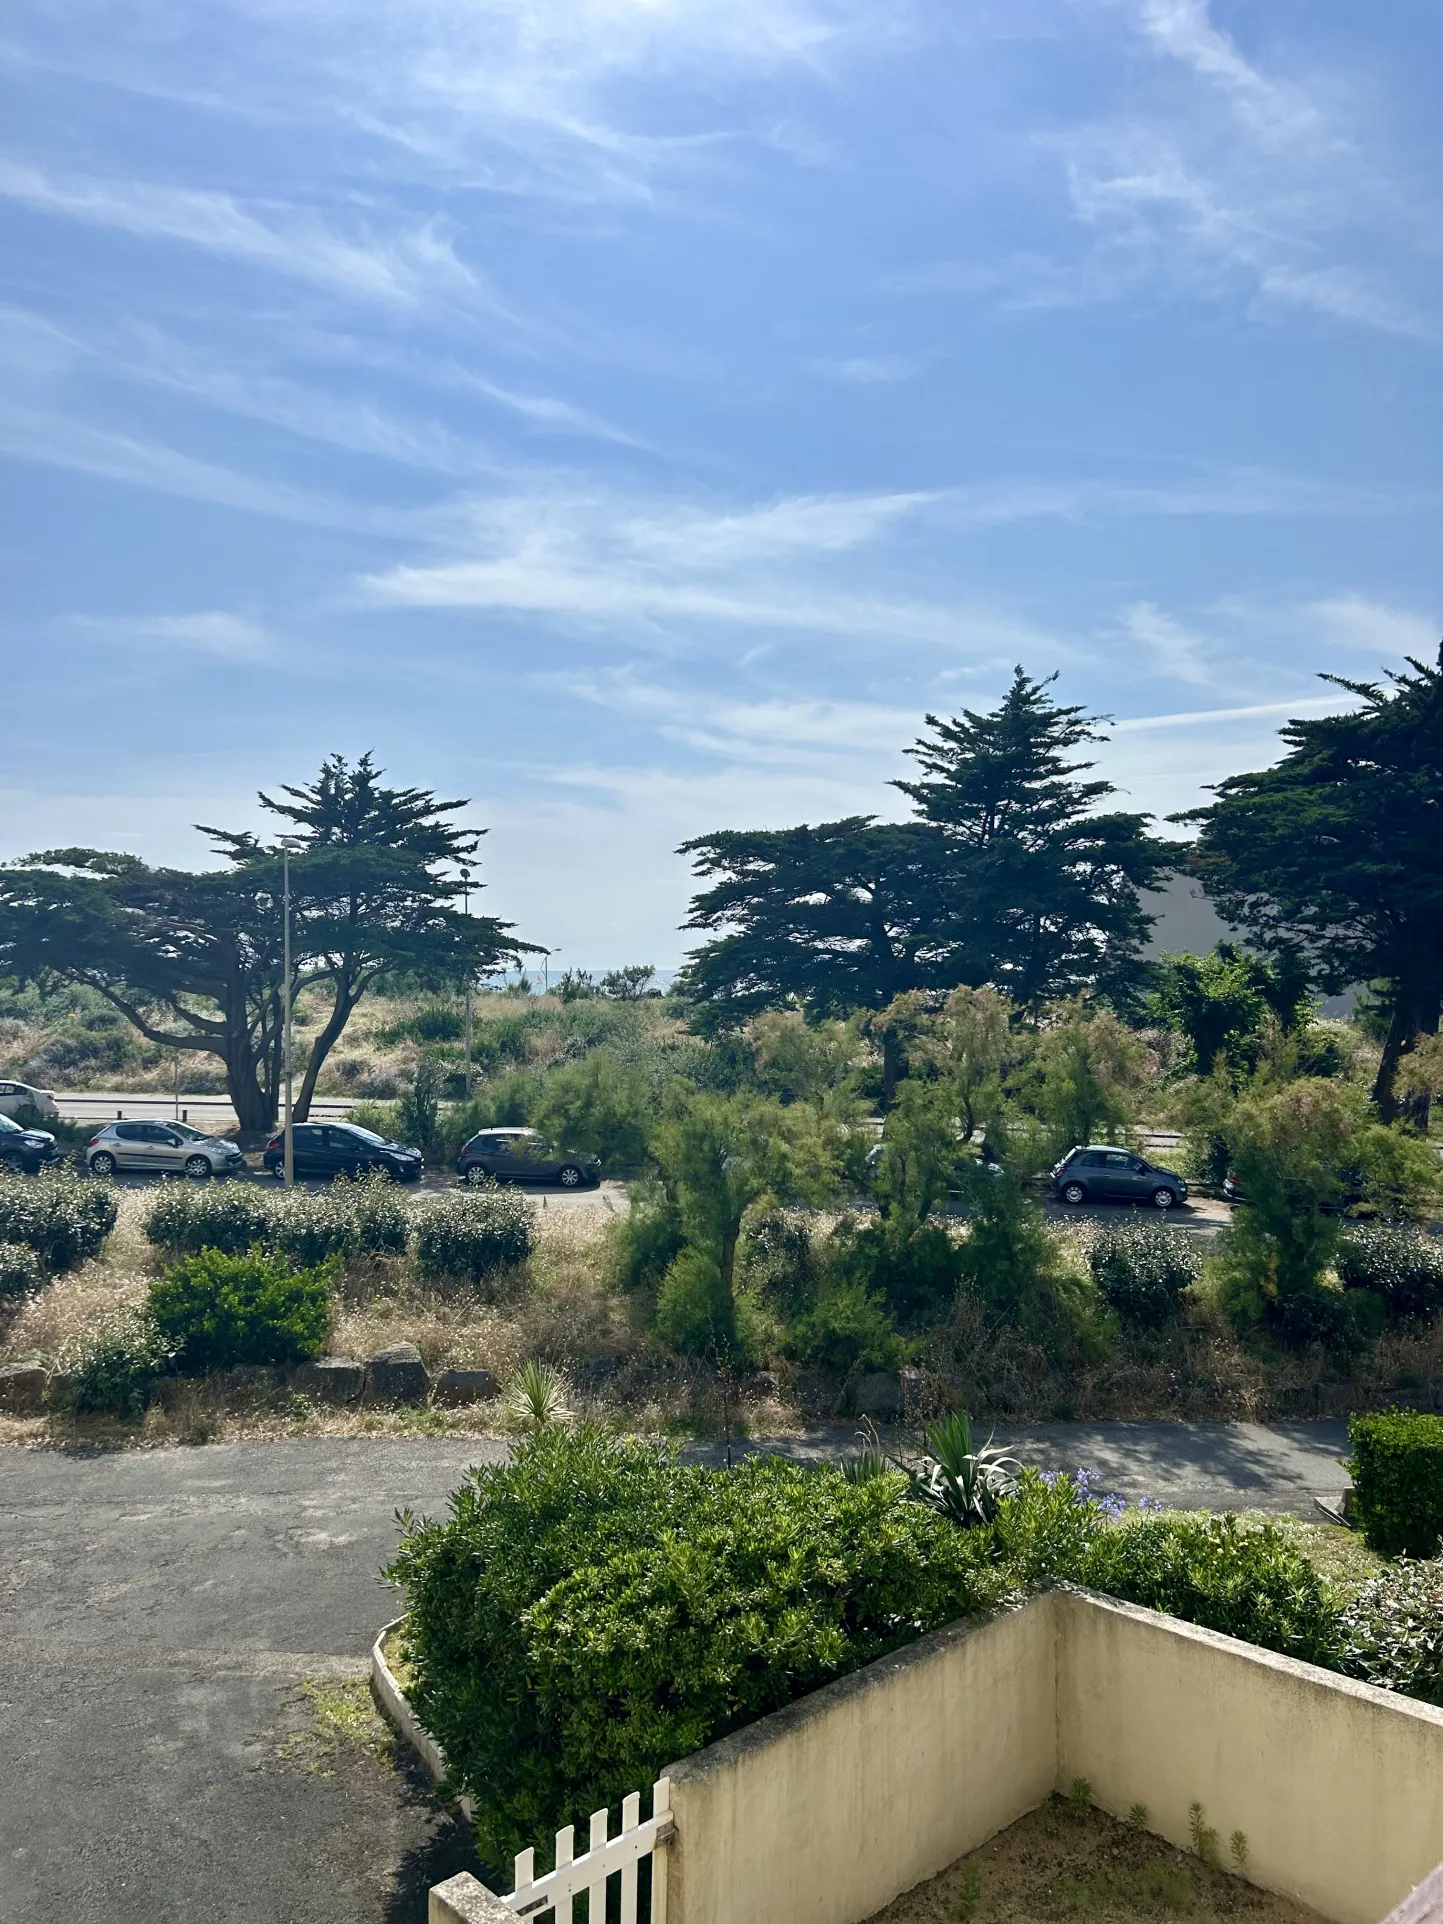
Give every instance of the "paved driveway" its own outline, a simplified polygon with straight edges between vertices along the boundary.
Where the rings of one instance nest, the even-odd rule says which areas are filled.
[[[88,1455],[31,1450],[0,1452],[0,1920],[43,1924],[420,1924],[426,1888],[464,1861],[464,1843],[435,1812],[421,1784],[361,1752],[321,1776],[278,1755],[301,1681],[363,1675],[369,1642],[396,1605],[375,1574],[395,1543],[397,1507],[438,1510],[467,1463],[504,1447],[486,1442],[311,1439]],[[1043,1466],[1096,1468],[1110,1487],[1171,1502],[1309,1510],[1312,1494],[1342,1489],[1343,1425],[1100,1424],[1052,1426],[1005,1439]],[[814,1458],[852,1445],[849,1431],[782,1448]]]

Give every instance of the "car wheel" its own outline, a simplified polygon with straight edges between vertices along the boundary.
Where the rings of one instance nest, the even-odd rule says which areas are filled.
[[[467,1186],[481,1186],[487,1179],[487,1172],[478,1165],[471,1165],[464,1171],[463,1180]]]
[[[203,1155],[193,1155],[185,1160],[184,1169],[186,1176],[195,1181],[208,1180],[213,1172],[209,1159]]]
[[[114,1156],[108,1152],[101,1151],[91,1158],[89,1166],[92,1173],[100,1177],[112,1177],[116,1172],[117,1165]]]
[[[1159,1210],[1166,1210],[1176,1206],[1178,1199],[1176,1194],[1170,1187],[1160,1186],[1152,1193],[1152,1201]]]
[[[1082,1184],[1074,1181],[1064,1185],[1061,1191],[1062,1200],[1069,1205],[1076,1206],[1080,1205],[1086,1201],[1086,1191]]]
[[[580,1187],[583,1182],[583,1172],[576,1165],[564,1165],[558,1172],[557,1180],[562,1187],[572,1189]]]

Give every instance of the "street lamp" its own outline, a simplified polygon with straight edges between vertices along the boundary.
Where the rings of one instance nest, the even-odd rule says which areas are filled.
[[[464,1089],[467,1102],[471,1101],[473,1090],[473,977],[469,954],[467,958],[464,997]],[[463,864],[460,869],[461,882],[463,891],[463,911],[469,920],[469,888],[472,877],[469,868]]]
[[[290,851],[287,847],[283,853],[283,1039],[284,1093],[284,1143],[283,1180],[287,1189],[294,1185],[294,1136],[293,1113],[291,940],[291,911],[289,867]]]

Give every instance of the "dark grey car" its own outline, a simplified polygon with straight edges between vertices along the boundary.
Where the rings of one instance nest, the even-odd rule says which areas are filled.
[[[478,1183],[488,1178],[500,1182],[554,1181],[564,1188],[576,1188],[601,1182],[600,1157],[577,1154],[554,1146],[537,1129],[504,1127],[481,1131],[464,1145],[457,1162],[457,1173],[465,1183]]]
[[[1111,1145],[1076,1146],[1052,1169],[1053,1191],[1066,1203],[1076,1206],[1087,1202],[1116,1201],[1150,1205],[1166,1210],[1186,1200],[1189,1191],[1182,1175],[1153,1164],[1134,1152]]]

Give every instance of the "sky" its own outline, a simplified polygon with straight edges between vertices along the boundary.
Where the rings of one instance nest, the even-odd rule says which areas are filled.
[[[995,704],[1018,662],[1115,722],[1097,760],[1131,805],[1160,815],[1195,804],[1221,775],[1275,760],[1280,721],[1340,704],[1320,672],[1364,679],[1436,651],[1443,626],[1443,170],[1436,105],[1443,13],[1413,0],[701,0],[13,0],[0,29],[0,713],[0,857],[77,842],[199,867],[212,858],[192,824],[260,825],[256,790],[309,779],[327,753],[373,751],[393,780],[469,799],[464,819],[485,828],[482,907],[555,952],[553,968],[677,963],[691,876],[676,844],[705,831],[906,810],[892,788],[925,715]]]

